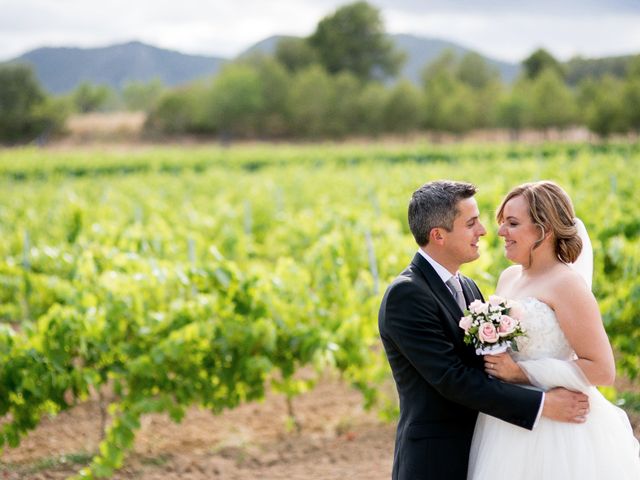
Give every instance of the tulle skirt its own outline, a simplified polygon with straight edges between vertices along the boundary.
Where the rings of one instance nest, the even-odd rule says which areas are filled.
[[[573,424],[558,422],[541,417],[532,432],[487,415],[480,414],[477,421],[471,449],[468,480],[504,480],[508,479],[529,480],[601,480],[606,479],[627,480],[640,480],[639,446],[625,412],[605,399],[595,388],[591,387],[589,391],[590,412],[584,424]]]

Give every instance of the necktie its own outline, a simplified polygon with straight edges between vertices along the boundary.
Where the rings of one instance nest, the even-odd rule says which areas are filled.
[[[449,279],[446,283],[451,290],[457,303],[460,307],[463,312],[467,309],[466,303],[460,282],[456,274]]]

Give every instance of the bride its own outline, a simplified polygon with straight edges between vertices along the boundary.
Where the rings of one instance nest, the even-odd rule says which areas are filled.
[[[511,478],[522,480],[553,480],[640,479],[639,447],[625,413],[605,399],[593,385],[611,385],[615,377],[614,357],[600,317],[599,309],[591,290],[592,253],[588,235],[577,232],[582,223],[575,218],[571,201],[566,193],[553,182],[544,181],[522,185],[512,190],[502,202],[497,215],[500,226],[498,234],[504,238],[506,258],[517,264],[506,269],[499,278],[496,294],[515,301],[527,336],[518,338],[519,352],[485,356],[485,368],[488,374],[506,382],[528,384],[546,390],[560,386],[589,395],[590,410],[584,423],[576,424],[562,423],[540,416],[532,432],[522,429],[481,412],[477,421],[471,449],[468,478],[472,480],[499,480]]]

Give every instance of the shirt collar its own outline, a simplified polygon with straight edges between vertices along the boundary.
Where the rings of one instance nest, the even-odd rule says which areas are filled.
[[[448,282],[451,277],[456,276],[457,278],[458,273],[453,274],[435,260],[430,256],[423,250],[419,247],[418,252],[422,257],[426,259],[436,272],[445,284]]]

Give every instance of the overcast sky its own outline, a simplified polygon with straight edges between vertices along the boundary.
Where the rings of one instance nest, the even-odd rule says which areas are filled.
[[[95,47],[135,40],[187,53],[231,57],[270,35],[283,34],[305,36],[311,34],[319,20],[347,2],[334,0],[183,0],[166,2],[159,0],[0,0],[0,60],[6,60],[40,46],[64,46]],[[408,33],[451,40],[498,59],[519,62],[538,47],[545,47],[563,61],[578,54],[588,57],[640,53],[640,0],[541,0],[526,2],[511,0],[377,0],[370,2],[381,9],[387,31],[391,33]]]

